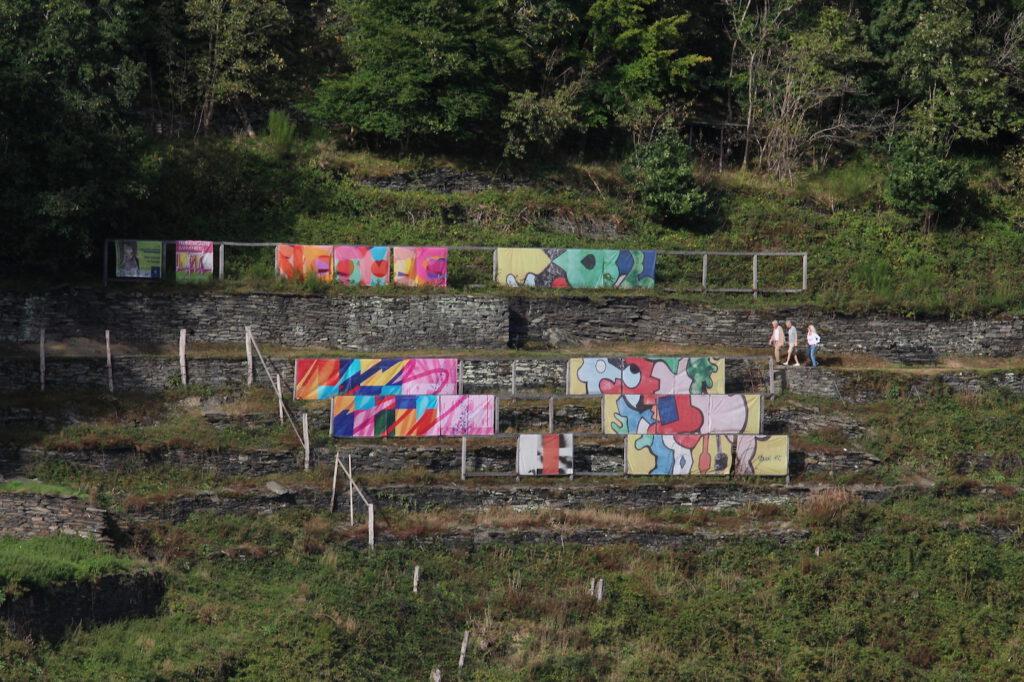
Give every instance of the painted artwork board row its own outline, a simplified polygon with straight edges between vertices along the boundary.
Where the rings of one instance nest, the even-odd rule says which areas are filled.
[[[459,392],[460,366],[457,358],[419,358],[397,359],[365,358],[361,359],[298,359],[295,364],[294,399],[324,399],[339,395],[376,394],[399,395],[454,394]],[[725,391],[725,359],[706,357],[695,358],[649,357],[606,357],[602,358],[571,358],[566,361],[566,396],[630,395],[695,395],[706,394],[723,395]]]
[[[114,241],[115,262],[114,269],[114,277],[126,279],[162,279],[164,272],[164,242],[157,240],[133,240],[119,239]],[[174,241],[174,272],[176,282],[202,282],[211,280],[214,272],[213,241],[189,240]]]
[[[680,475],[725,476],[732,475],[787,476],[789,467],[789,436],[751,434],[747,435],[627,435],[625,441],[624,473],[631,475]],[[516,456],[516,474],[522,476],[555,475],[570,475],[574,474],[573,451],[573,434],[522,434],[518,437]]]
[[[352,286],[383,286],[392,283],[409,286],[447,286],[448,250],[444,247],[401,247],[334,245],[281,245],[276,246],[275,255],[276,270],[279,277],[292,280],[318,279],[325,282],[337,282]]]

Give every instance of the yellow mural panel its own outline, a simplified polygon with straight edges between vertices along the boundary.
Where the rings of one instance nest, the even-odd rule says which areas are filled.
[[[509,286],[533,286],[533,279],[551,264],[551,259],[544,249],[524,248],[496,248],[497,270],[497,282]]]

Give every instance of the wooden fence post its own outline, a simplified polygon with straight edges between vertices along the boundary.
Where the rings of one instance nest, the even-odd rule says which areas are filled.
[[[308,413],[303,413],[302,416],[303,438],[304,458],[304,469],[308,471],[310,463],[310,442],[308,420]]]
[[[281,378],[280,374],[276,374],[276,386],[278,398],[279,416],[279,422],[283,424],[284,420],[284,406],[282,390],[281,385]]]
[[[45,328],[40,328],[39,341],[39,365],[40,387],[40,391],[45,391]]]
[[[253,384],[254,376],[254,368],[252,348],[252,340],[251,327],[247,326],[245,328],[245,347],[247,362],[247,385],[251,386]],[[280,394],[280,389],[278,391]]]
[[[183,386],[187,386],[186,351],[186,342],[187,330],[181,328],[179,338],[179,361],[182,384]]]
[[[753,279],[752,283],[753,291],[753,297],[756,299],[758,296],[758,255],[755,253],[752,258],[752,271]]]
[[[330,505],[330,512],[333,513],[336,507],[337,474],[340,461],[337,451],[336,453],[334,464],[334,471],[332,481],[332,489]]]
[[[418,585],[420,577],[420,566],[416,564],[414,568],[413,581],[413,586],[412,590],[414,594],[418,594]]]
[[[219,279],[221,280],[225,279],[225,245],[221,242],[219,249]]]
[[[702,291],[706,294],[708,279],[708,254],[704,253],[702,256]]]
[[[351,457],[351,452],[349,452],[348,457],[349,492],[350,504],[349,503],[350,511],[350,526],[354,526],[354,485],[352,464]]]
[[[470,633],[469,629],[464,631],[464,636],[462,641],[460,654],[458,667],[460,669],[464,667],[465,658],[468,645],[469,637]]]
[[[108,383],[108,389],[112,394],[114,390],[112,370],[112,362],[111,341],[110,330],[105,330],[106,358],[106,363]]]
[[[370,547],[373,547],[375,542],[375,528],[374,530],[375,523],[374,504],[367,504],[368,514],[368,543]]]

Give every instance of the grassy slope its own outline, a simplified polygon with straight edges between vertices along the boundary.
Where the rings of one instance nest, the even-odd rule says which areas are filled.
[[[350,548],[323,517],[289,514],[257,518],[197,517],[161,538],[175,567],[164,615],[76,633],[55,651],[36,650],[7,655],[10,674],[32,678],[38,664],[51,679],[426,679],[434,666],[454,678],[462,631],[471,630],[471,645],[462,679],[489,680],[779,679],[810,678],[881,679],[914,676],[1002,679],[1015,674],[1022,656],[1020,583],[1024,556],[1018,545],[989,538],[992,516],[978,499],[900,498],[870,509],[848,498],[823,499],[780,513],[812,531],[809,538],[786,546],[753,538],[735,540],[704,551],[685,549],[651,552],[624,546],[485,546],[470,550],[431,545],[366,550]],[[604,578],[607,599],[599,605],[586,593],[592,577]],[[1020,523],[1020,503],[1005,502],[1001,523]],[[411,594],[412,567],[424,568],[420,594]]]
[[[149,166],[153,191],[135,210],[150,236],[320,243],[364,243],[535,246],[597,245],[668,250],[806,250],[811,253],[809,295],[784,299],[846,312],[886,310],[903,314],[983,314],[1024,311],[1024,275],[1018,266],[1024,251],[1024,234],[1017,227],[1024,218],[1024,204],[1001,184],[998,172],[979,163],[973,182],[987,198],[978,208],[971,226],[923,235],[913,221],[885,209],[879,188],[883,171],[867,160],[784,183],[741,172],[707,173],[705,179],[715,198],[715,208],[709,216],[678,227],[657,222],[633,200],[615,165],[569,163],[530,169],[470,168],[476,171],[517,172],[530,178],[529,186],[451,194],[383,190],[359,184],[359,179],[454,164],[444,159],[390,159],[363,153],[339,152],[326,142],[308,143],[294,156],[279,159],[262,140],[207,140],[203,146],[165,146],[153,151]],[[270,252],[236,251],[228,259],[233,288],[280,289],[274,280]],[[698,259],[664,258],[659,265],[659,282],[681,291],[699,283]],[[453,253],[453,286],[488,281],[490,260]],[[712,285],[748,286],[749,260],[712,262]],[[799,282],[799,264],[761,261],[762,285],[791,286]],[[738,296],[712,299],[715,304],[737,304]]]

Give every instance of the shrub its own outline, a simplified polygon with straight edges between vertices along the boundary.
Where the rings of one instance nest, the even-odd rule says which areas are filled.
[[[642,203],[660,217],[669,220],[675,220],[698,217],[706,212],[709,206],[709,195],[700,187],[693,173],[693,152],[674,130],[666,130],[651,142],[637,147],[626,164],[625,173],[628,180],[632,183]]]

